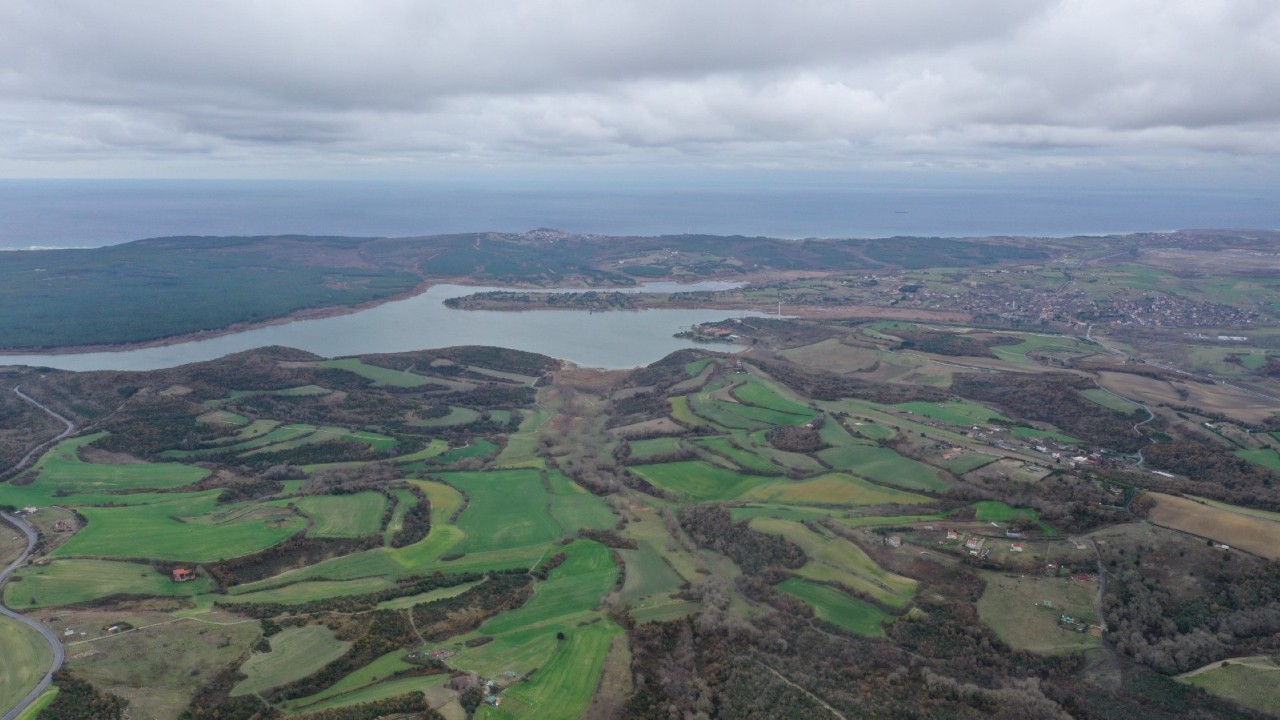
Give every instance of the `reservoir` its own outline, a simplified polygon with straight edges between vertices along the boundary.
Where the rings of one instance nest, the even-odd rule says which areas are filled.
[[[397,352],[462,345],[488,345],[518,349],[567,360],[581,366],[620,370],[649,364],[678,349],[697,345],[672,336],[683,327],[743,314],[737,311],[676,309],[592,313],[572,310],[545,310],[512,312],[452,310],[443,305],[445,299],[501,288],[436,284],[420,295],[345,315],[271,325],[211,338],[129,350],[64,354],[0,355],[0,365],[31,365],[78,371],[111,370],[150,370],[215,359],[233,353],[270,345],[293,347],[326,357]],[[662,292],[731,289],[743,283],[705,282],[693,284],[653,283],[621,292]]]

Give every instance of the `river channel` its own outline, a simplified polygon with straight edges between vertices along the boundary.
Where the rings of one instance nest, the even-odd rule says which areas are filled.
[[[621,369],[647,365],[678,349],[695,345],[672,336],[683,327],[742,314],[723,310],[668,309],[593,313],[569,310],[545,310],[512,312],[452,310],[442,303],[446,299],[499,288],[436,284],[421,294],[350,314],[271,325],[211,338],[129,350],[62,354],[0,355],[0,365],[31,365],[78,371],[109,370],[150,370],[215,359],[231,353],[272,345],[298,348],[326,357],[395,352],[462,345],[486,345],[506,347],[544,354],[587,367]],[[732,289],[742,283],[706,282],[694,284],[650,283],[624,292],[660,292]]]

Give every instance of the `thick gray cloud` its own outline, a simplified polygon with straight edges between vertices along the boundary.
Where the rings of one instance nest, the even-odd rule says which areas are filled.
[[[507,166],[584,162],[622,166],[790,167],[832,169],[956,166],[1007,168],[1136,166],[1274,167],[1280,146],[1280,8],[1273,0],[895,0],[732,0],[560,0],[437,2],[406,0],[228,0],[202,4],[155,0],[10,0],[0,5],[0,174],[409,174],[463,164]]]

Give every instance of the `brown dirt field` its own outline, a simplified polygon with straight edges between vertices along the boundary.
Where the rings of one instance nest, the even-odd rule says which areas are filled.
[[[880,353],[873,349],[846,345],[834,337],[820,342],[785,350],[781,354],[788,359],[798,363],[842,373],[864,372],[874,370],[880,362]]]
[[[1150,493],[1157,502],[1149,514],[1149,518],[1153,523],[1200,536],[1274,560],[1280,559],[1280,523],[1216,508],[1185,498],[1156,493]]]
[[[1208,384],[1192,382],[1169,382],[1126,373],[1108,372],[1098,372],[1099,382],[1104,388],[1123,396],[1143,403],[1198,407],[1210,412],[1232,417],[1248,423],[1260,422],[1280,411],[1280,404],[1265,399],[1241,390],[1219,384]],[[1186,391],[1185,400],[1179,394],[1179,390]]]

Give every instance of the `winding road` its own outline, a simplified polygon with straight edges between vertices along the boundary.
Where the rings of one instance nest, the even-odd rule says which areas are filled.
[[[62,666],[65,660],[65,651],[60,641],[52,631],[42,624],[10,609],[0,603],[0,614],[14,619],[36,630],[51,645],[54,655],[53,663],[51,668],[32,691],[18,704],[4,714],[3,720],[13,720],[46,691],[51,683],[53,674]],[[21,519],[8,513],[0,513],[0,516],[23,532],[27,540],[27,547],[23,553],[0,573],[0,588],[14,571],[23,565],[33,552],[37,538],[35,530],[27,523]]]
[[[6,711],[1,720],[13,720],[45,692],[52,682],[52,675],[63,666],[65,659],[64,647],[56,635],[44,625],[4,606],[0,600],[0,614],[14,619],[36,630],[51,646],[54,658],[51,668],[32,691],[14,707]],[[26,467],[48,447],[64,439],[75,431],[74,423],[23,392],[18,385],[12,389],[19,397],[63,423],[66,427],[59,435],[33,448],[11,469],[10,474],[16,474]],[[37,541],[37,533],[26,521],[8,513],[0,513],[0,517],[19,529],[26,536],[27,546],[23,553],[0,573],[0,590],[11,574],[24,564],[33,552]]]

